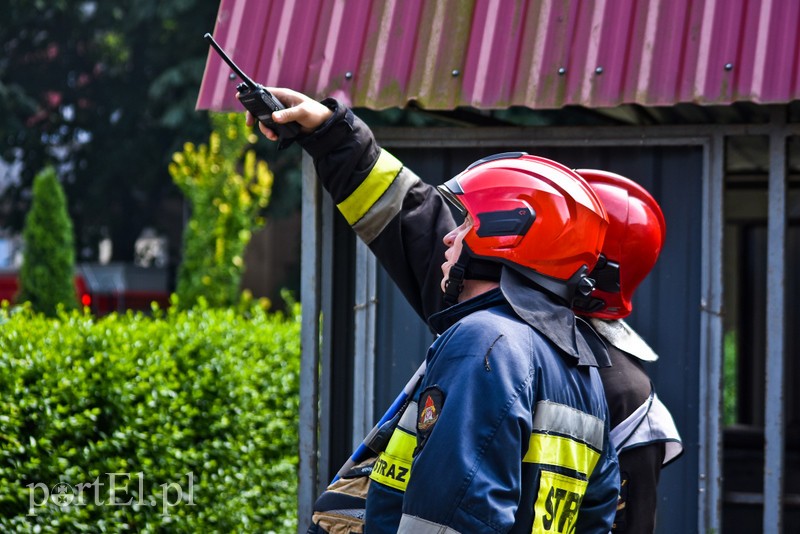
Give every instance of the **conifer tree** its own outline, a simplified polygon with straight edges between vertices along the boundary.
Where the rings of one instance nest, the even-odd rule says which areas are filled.
[[[39,311],[50,316],[55,316],[59,303],[69,309],[77,306],[74,278],[75,263],[73,225],[66,208],[66,199],[53,167],[46,167],[34,178],[32,194],[32,203],[26,218],[23,233],[24,248],[22,265],[20,272],[20,291],[16,302],[30,302],[34,310]]]

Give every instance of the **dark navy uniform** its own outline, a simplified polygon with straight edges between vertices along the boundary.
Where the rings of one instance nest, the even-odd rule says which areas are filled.
[[[619,457],[621,478],[620,501],[612,532],[649,533],[654,532],[657,506],[657,487],[662,468],[679,457],[683,451],[681,439],[670,413],[657,396],[652,383],[642,365],[641,361],[655,361],[658,357],[648,345],[622,320],[604,320],[593,318],[590,323],[606,342],[612,366],[600,370],[611,415],[611,439]]]

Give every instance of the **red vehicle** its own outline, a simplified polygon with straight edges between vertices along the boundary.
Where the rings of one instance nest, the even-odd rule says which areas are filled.
[[[87,263],[79,265],[76,270],[75,283],[77,297],[82,306],[89,307],[95,315],[104,315],[115,311],[138,310],[147,311],[151,310],[151,303],[156,302],[162,308],[166,308],[169,304],[168,278],[166,269],[153,267],[146,268],[126,263],[111,263],[104,265]],[[7,300],[13,303],[19,288],[18,269],[0,269],[0,300]]]

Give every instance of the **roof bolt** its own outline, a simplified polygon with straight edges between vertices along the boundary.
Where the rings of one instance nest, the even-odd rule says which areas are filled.
[[[230,80],[234,80],[237,79],[237,75],[231,72],[228,77],[229,77]]]
[[[347,71],[345,74],[345,78],[348,80],[352,79],[353,77],[353,73],[351,71]]]
[[[567,70],[563,67],[560,67],[557,72],[558,72],[559,75],[565,75]]]
[[[727,71],[731,71],[733,68],[733,64],[731,63],[726,63],[724,67],[725,70]]]
[[[603,67],[599,66],[597,68],[596,66],[595,72],[598,76],[599,75],[603,73]]]
[[[451,75],[454,77],[458,77],[460,75],[460,71],[458,69],[454,69],[451,71]]]

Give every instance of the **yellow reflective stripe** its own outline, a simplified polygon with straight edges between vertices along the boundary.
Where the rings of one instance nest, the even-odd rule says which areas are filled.
[[[568,533],[575,533],[578,514],[588,483],[571,477],[547,471],[542,471],[536,501],[534,505],[534,522],[532,530],[532,534],[541,534],[549,532]]]
[[[408,169],[404,167],[397,175],[391,185],[383,194],[355,224],[350,226],[366,244],[370,244],[402,210],[403,202],[410,189],[421,180]]]
[[[402,163],[383,148],[379,157],[371,172],[349,197],[337,205],[338,208],[351,226],[361,219],[390,186],[402,168]]]
[[[381,453],[374,465],[370,478],[375,481],[404,492],[408,484],[414,448],[416,447],[416,437],[398,428],[394,431],[385,451]]]
[[[558,466],[576,471],[588,477],[592,472],[600,456],[599,452],[584,444],[569,438],[555,435],[533,433],[528,450],[523,459],[524,462]]]
[[[385,452],[393,456],[406,460],[410,462],[413,456],[413,452],[416,446],[416,436],[399,427],[394,431],[386,448]]]

